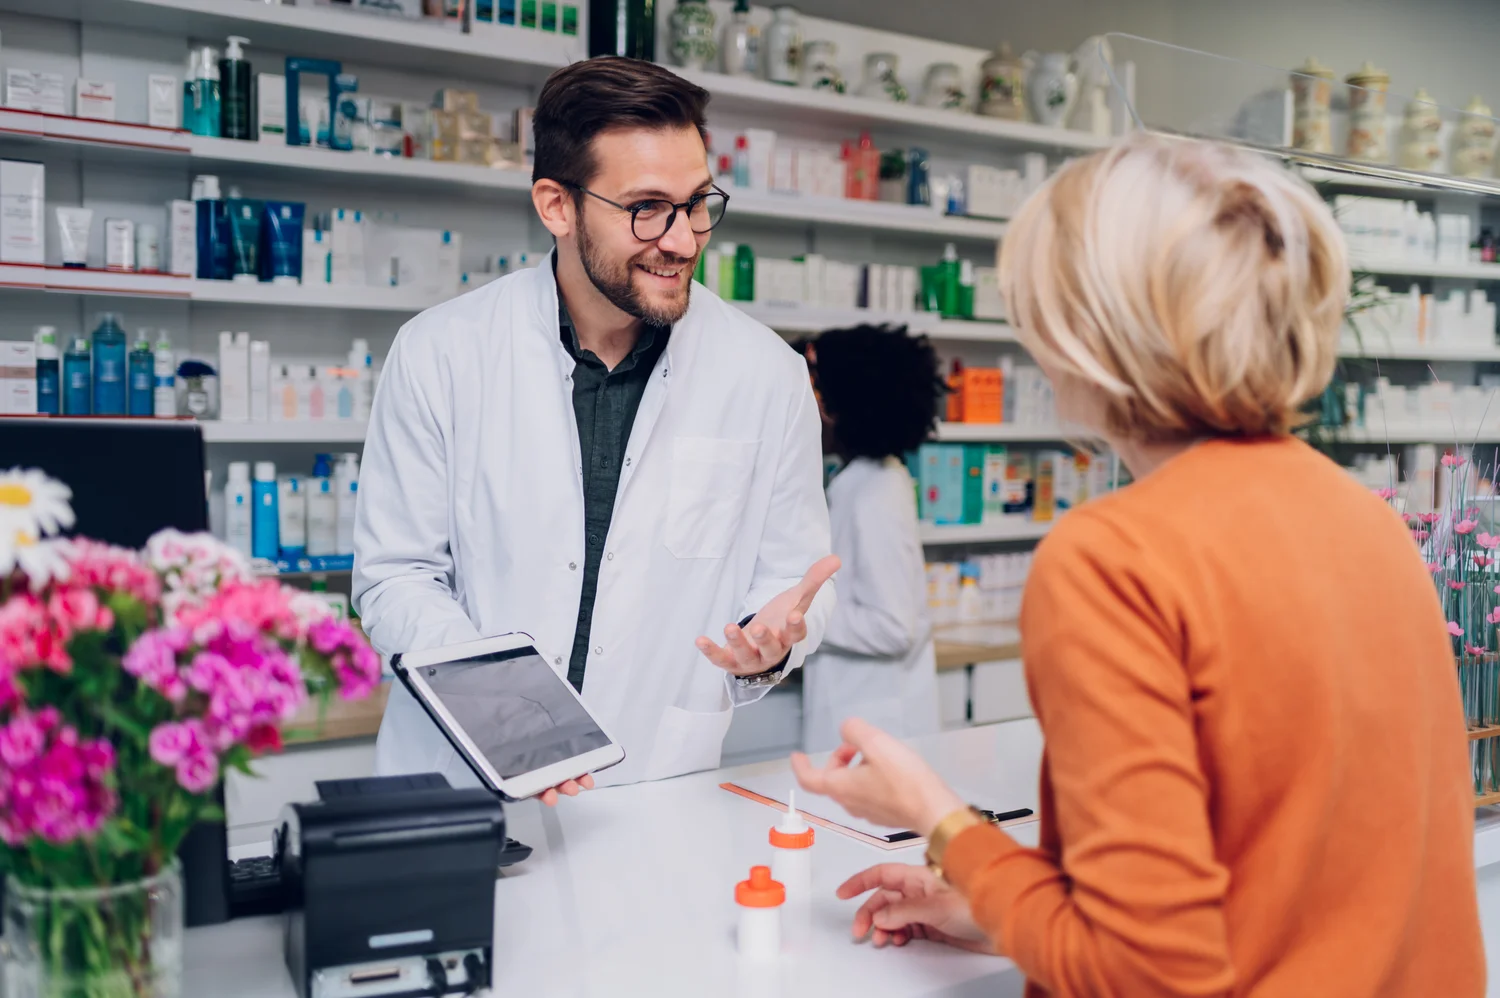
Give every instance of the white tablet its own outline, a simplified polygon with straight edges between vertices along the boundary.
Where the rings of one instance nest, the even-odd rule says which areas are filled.
[[[391,665],[448,739],[486,785],[509,800],[522,800],[572,779],[613,766],[624,759],[624,751],[592,717],[571,685],[554,671],[525,634],[512,634],[401,655]]]

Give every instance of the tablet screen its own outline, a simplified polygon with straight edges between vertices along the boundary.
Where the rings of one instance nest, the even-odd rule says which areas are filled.
[[[523,648],[491,653],[439,665],[420,667],[420,676],[498,774],[508,780],[611,744],[566,684],[534,649]]]

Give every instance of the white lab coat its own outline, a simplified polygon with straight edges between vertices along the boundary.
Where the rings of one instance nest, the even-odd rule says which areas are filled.
[[[804,748],[810,752],[830,750],[840,744],[839,725],[856,715],[898,736],[913,737],[939,731],[938,691],[923,557],[912,478],[899,460],[855,459],[834,477],[827,490],[834,553],[844,561],[839,576],[840,597],[818,650],[804,666]]]
[[[768,329],[695,284],[690,307],[654,368],[630,435],[598,582],[583,695],[587,707],[626,750],[626,761],[600,775],[601,783],[628,783],[717,767],[733,706],[755,701],[767,688],[745,690],[700,654],[693,642],[758,611],[831,549],[822,487],[819,418],[803,360]],[[510,632],[526,632],[560,675],[566,675],[582,585],[585,549],[580,447],[572,398],[574,361],[559,340],[557,289],[550,258],[534,269],[514,274],[422,313],[403,327],[392,348],[375,397],[363,462],[355,534],[354,599],[374,647],[386,655]],[[466,766],[398,681],[377,738],[376,773],[442,772],[459,785],[474,782]],[[818,643],[835,600],[826,584],[807,615],[808,638],[793,650],[786,668],[795,669]]]

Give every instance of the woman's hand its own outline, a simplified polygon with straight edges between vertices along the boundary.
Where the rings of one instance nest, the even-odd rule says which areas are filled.
[[[815,767],[803,753],[792,753],[792,767],[801,787],[812,793],[831,797],[852,815],[889,827],[912,830],[926,838],[942,818],[966,805],[916,752],[889,734],[862,720],[851,718],[840,727],[843,742],[822,769]]]
[[[881,864],[856,874],[838,888],[836,896],[846,900],[874,890],[855,914],[852,928],[854,938],[859,941],[870,935],[875,946],[904,945],[912,939],[927,939],[970,951],[994,954],[997,950],[993,943],[973,921],[967,901],[959,892],[941,882],[926,867],[901,864]]]

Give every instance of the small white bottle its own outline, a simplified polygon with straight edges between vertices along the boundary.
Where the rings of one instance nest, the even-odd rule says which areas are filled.
[[[159,338],[154,350],[154,384],[153,409],[155,418],[176,418],[177,408],[175,384],[175,366],[172,347],[167,330],[163,329],[159,331]],[[246,553],[248,557],[248,533]]]
[[[359,471],[357,454],[347,453],[342,455],[334,475],[337,523],[336,553],[340,555],[352,555],[354,551],[354,533]]]
[[[225,543],[248,559],[252,556],[252,493],[249,461],[230,462],[224,491],[225,513]]]
[[[779,824],[769,830],[769,840],[773,850],[771,869],[772,878],[784,886],[786,894],[785,927],[790,938],[795,942],[807,938],[811,925],[811,854],[814,841],[814,830],[808,826],[796,808],[795,788],[789,792],[787,810]]]
[[[279,480],[278,509],[278,533],[281,558],[295,560],[306,555],[307,515],[306,493],[303,479],[297,476],[284,476]]]
[[[270,387],[270,421],[293,421],[299,418],[298,397],[295,382],[287,365],[279,365],[272,368]]]
[[[353,419],[364,421],[369,419],[373,401],[374,384],[373,375],[373,360],[367,340],[361,338],[353,341],[349,356],[349,367],[355,374],[356,382],[354,387],[353,408]]]
[[[312,556],[331,556],[338,553],[338,503],[333,481],[326,476],[310,479],[307,497],[307,555]]]
[[[780,918],[782,905],[786,902],[785,886],[772,878],[770,868],[766,866],[753,866],[748,879],[736,884],[735,899],[740,911],[737,938],[738,951],[741,957],[753,961],[774,960],[780,956],[781,948]]]

